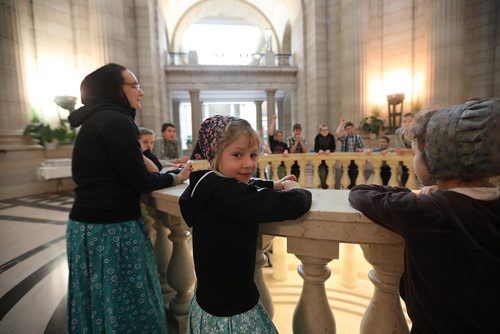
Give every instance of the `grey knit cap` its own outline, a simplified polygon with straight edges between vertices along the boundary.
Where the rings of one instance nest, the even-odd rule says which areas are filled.
[[[467,179],[500,175],[500,98],[492,98],[453,106],[437,111],[430,119],[426,127],[425,151],[427,166],[430,175],[438,179],[459,178]]]

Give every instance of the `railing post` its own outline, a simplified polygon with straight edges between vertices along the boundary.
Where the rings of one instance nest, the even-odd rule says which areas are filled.
[[[381,176],[381,168],[383,163],[382,160],[381,160],[376,159],[371,161],[374,171],[373,180],[373,184],[383,185],[382,184],[383,182]]]
[[[265,252],[269,250],[273,243],[273,236],[263,235],[259,235],[257,242],[256,265],[254,275],[254,281],[258,289],[260,296],[260,300],[266,310],[271,318],[272,319],[274,315],[274,307],[271,296],[270,292],[265,283],[262,269],[267,262],[268,258]]]
[[[173,247],[172,243],[168,238],[170,234],[170,230],[167,228],[170,224],[170,216],[167,214],[157,210],[154,215],[156,219],[155,220],[154,228],[156,232],[156,241],[154,247],[160,279],[160,282],[165,303],[167,303],[169,294],[175,291],[168,285],[167,272],[172,254]]]
[[[395,161],[387,161],[387,164],[390,166],[391,170],[391,176],[388,185],[394,187],[399,187],[400,186],[398,178],[398,174],[400,169],[400,165],[399,162]]]
[[[406,187],[410,189],[417,189],[419,188],[417,182],[416,176],[414,171],[413,164],[408,164],[407,167],[409,176],[407,182]]]
[[[336,330],[335,320],[328,301],[325,286],[325,281],[330,277],[331,273],[327,265],[333,259],[339,256],[338,242],[326,240],[308,239],[293,237],[288,237],[288,252],[295,254],[303,263],[299,265],[298,272],[304,281],[300,297],[295,309],[293,317],[293,331],[295,334],[310,333],[330,333],[335,334]]]
[[[169,237],[173,244],[173,251],[167,273],[168,283],[177,293],[173,300],[170,301],[169,308],[178,321],[179,333],[185,333],[187,318],[189,311],[190,303],[194,293],[195,278],[193,257],[191,255],[190,248],[188,244],[191,238],[191,234],[184,223],[183,224],[180,217],[171,216],[171,223],[170,228],[172,232]]]
[[[348,174],[349,166],[351,162],[351,159],[346,159],[348,160],[343,159],[341,160],[340,160],[342,167],[341,187],[341,189],[347,189],[350,183],[350,178]]]
[[[368,161],[364,159],[357,159],[356,158],[355,163],[358,167],[358,176],[356,182],[356,184],[367,184],[368,179],[366,176],[365,169],[366,171],[367,166],[369,166]],[[359,181],[362,180],[362,182]]]
[[[274,161],[276,160],[272,161],[271,160],[272,172],[271,170],[272,176],[272,180],[276,181],[279,180],[278,171],[278,167],[279,167],[281,163],[280,161]]]
[[[361,323],[360,330],[360,334],[385,333],[409,333],[408,326],[402,310],[399,295],[399,287],[400,279],[404,269],[404,261],[403,256],[404,248],[404,244],[394,245],[366,245],[361,245],[366,259],[373,267],[368,276],[375,287],[371,301],[366,310]]]

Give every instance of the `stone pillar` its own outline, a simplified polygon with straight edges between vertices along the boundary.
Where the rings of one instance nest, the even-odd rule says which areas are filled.
[[[256,109],[256,130],[260,132],[263,137],[264,133],[263,135],[262,115],[262,105],[263,101],[254,101]]]
[[[273,114],[274,116],[276,112],[275,106],[276,102],[276,90],[274,89],[270,89],[266,90],[267,110],[267,124],[268,128],[269,128]]]
[[[233,104],[234,112],[234,116],[238,118],[240,118],[240,106],[242,105],[238,104]]]
[[[125,23],[125,18],[123,4],[122,0],[108,0],[104,1],[98,0],[89,0],[89,14],[92,55],[98,65],[103,65],[110,62],[115,62],[127,66],[129,63],[126,51],[131,47],[127,44],[127,34],[128,30]]]
[[[196,143],[198,139],[198,132],[201,125],[201,119],[202,121],[201,112],[200,91],[198,90],[191,90],[189,91],[191,102],[191,107],[192,125],[193,139],[193,143]]]
[[[21,54],[22,56],[21,47],[22,43],[20,33],[19,2],[14,0],[5,0],[0,2],[0,45],[0,74],[4,87],[0,91],[0,150],[14,150],[24,148],[28,148],[29,146],[38,147],[36,143],[27,139],[22,136],[23,129],[29,121],[29,108],[26,99]]]
[[[429,103],[435,106],[445,106],[464,102],[463,99],[465,92],[464,79],[465,75],[464,73],[465,23],[465,0],[443,0],[429,2],[431,12],[430,19],[430,76],[430,96],[434,98]]]
[[[183,135],[180,130],[180,117],[179,113],[180,107],[180,101],[176,100],[172,101],[173,120],[173,124],[176,125],[176,134],[182,151],[182,135]]]

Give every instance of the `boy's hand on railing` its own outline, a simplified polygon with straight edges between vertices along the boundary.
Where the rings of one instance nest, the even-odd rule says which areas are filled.
[[[274,182],[274,186],[273,188],[277,190],[288,190],[286,189],[285,188],[285,183],[287,183],[289,181],[297,183],[297,179],[295,175],[288,175],[283,178],[279,180]]]
[[[289,181],[285,181],[281,184],[283,185],[283,190],[288,190],[296,188],[301,188],[300,184],[296,181],[288,180]]]

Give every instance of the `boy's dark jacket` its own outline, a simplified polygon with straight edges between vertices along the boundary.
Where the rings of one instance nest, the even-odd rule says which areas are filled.
[[[189,185],[179,199],[182,216],[188,225],[193,228],[193,249],[197,280],[196,300],[205,311],[217,316],[230,316],[248,311],[258,302],[259,296],[254,280],[256,247],[259,223],[274,222],[298,218],[307,212],[311,205],[311,193],[303,189],[294,189],[287,191],[274,191],[272,181],[257,181],[253,184],[245,184],[209,171],[196,171],[191,173]],[[203,175],[204,178],[196,185]]]
[[[373,185],[357,185],[350,191],[349,200],[353,207],[359,210],[376,223],[389,229],[402,236],[405,241],[405,269],[401,282],[401,294],[406,303],[409,315],[413,322],[412,333],[498,333],[500,328],[499,324],[500,296],[500,199],[488,200],[479,200],[454,191],[439,191],[426,195],[418,196],[406,188],[396,188]]]
[[[71,126],[76,127],[81,126],[75,141],[72,157],[72,176],[76,184],[75,193],[75,201],[70,213],[70,218],[77,221],[93,223],[109,223],[126,221],[140,218],[140,193],[167,187],[173,184],[175,178],[170,174],[150,173],[146,169],[138,140],[138,129],[134,122],[135,110],[104,101],[86,105],[71,113],[69,119]]]

